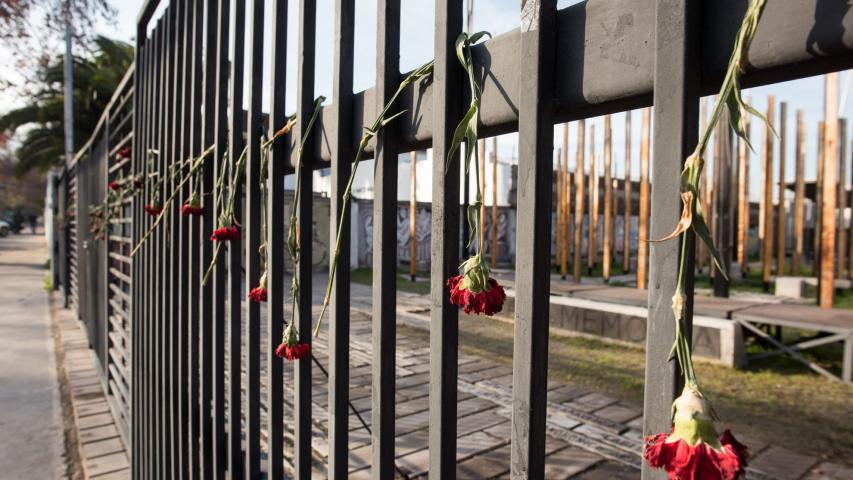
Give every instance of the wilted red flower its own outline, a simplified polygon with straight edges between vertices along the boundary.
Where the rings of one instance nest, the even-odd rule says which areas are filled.
[[[108,187],[111,190],[118,190],[121,188],[121,184],[117,181],[114,180],[114,181],[109,182]]]
[[[144,206],[144,209],[147,214],[152,216],[156,216],[162,213],[162,207],[158,205],[160,204],[154,203],[153,204],[149,204]]]
[[[477,292],[465,287],[465,275],[459,275],[449,279],[447,283],[450,288],[450,302],[463,308],[466,314],[484,314],[490,316],[500,312],[506,297],[503,287],[493,278],[488,279],[488,289]]]
[[[144,186],[144,182],[139,178],[135,178],[133,182],[135,189],[140,189]]]
[[[733,480],[742,476],[745,472],[748,456],[747,448],[736,440],[728,429],[720,436],[716,433],[708,404],[695,387],[685,387],[684,393],[674,402],[675,411],[673,429],[671,434],[663,433],[646,437],[644,456],[651,467],[665,469],[670,480]]]
[[[307,357],[310,353],[310,344],[299,342],[292,346],[288,346],[286,342],[282,342],[277,348],[275,354],[281,358],[285,358],[290,361],[296,360]]]
[[[254,288],[249,292],[248,297],[251,300],[257,303],[266,302],[267,300],[267,288],[260,286]]]
[[[131,148],[130,146],[126,146],[124,147],[118,151],[117,156],[119,159],[129,158],[131,154]]]
[[[240,239],[240,233],[239,229],[235,226],[220,226],[219,228],[215,229],[210,238],[210,240],[215,241],[225,241],[236,240]]]
[[[204,208],[199,206],[193,206],[189,203],[187,203],[182,206],[181,210],[181,214],[185,216],[190,215],[195,215],[202,216],[204,212]]]

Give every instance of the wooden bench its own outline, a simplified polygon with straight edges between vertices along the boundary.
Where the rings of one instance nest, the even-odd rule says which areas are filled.
[[[787,354],[806,365],[813,370],[829,378],[849,383],[853,382],[853,311],[838,309],[826,309],[813,306],[790,304],[761,304],[733,312],[733,320],[773,345],[776,349],[772,351],[759,354],[749,358],[753,360],[783,354]],[[836,342],[843,342],[842,373],[840,378],[806,358],[800,352],[807,349]],[[819,332],[817,336],[787,345],[760,329],[759,324]]]

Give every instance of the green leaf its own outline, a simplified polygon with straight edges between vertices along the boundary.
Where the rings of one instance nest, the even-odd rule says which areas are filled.
[[[465,115],[456,127],[449,151],[448,150],[446,170],[449,170],[449,162],[456,150],[460,147],[461,143],[468,133],[468,126],[472,118],[476,118],[477,112],[477,105],[472,103]]]
[[[694,211],[692,226],[693,230],[706,245],[719,271],[728,282],[729,278],[725,269],[721,258],[714,245],[712,237],[703,217],[701,207],[697,207],[695,213]],[[700,202],[696,202],[698,206]]]

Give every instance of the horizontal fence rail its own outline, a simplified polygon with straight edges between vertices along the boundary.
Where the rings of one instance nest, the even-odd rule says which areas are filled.
[[[59,192],[62,232],[59,269],[66,305],[77,310],[100,361],[104,386],[131,454],[133,479],[168,478],[347,478],[351,444],[351,363],[350,220],[344,196],[359,140],[400,84],[401,0],[377,0],[376,87],[353,93],[355,0],[335,0],[334,16],[318,16],[315,0],[286,1],[236,0],[147,1],[137,18],[136,58],[88,142],[67,164]],[[512,385],[511,478],[545,477],[552,186],[555,174],[567,196],[573,187],[579,201],[563,204],[562,225],[574,224],[574,268],[579,279],[584,208],[584,188],[599,189],[597,182],[569,172],[566,150],[563,173],[553,172],[554,124],[654,105],[654,152],[650,163],[648,139],[643,142],[642,178],[654,177],[650,207],[626,199],[625,219],[637,204],[641,217],[651,214],[651,237],[663,237],[679,217],[678,173],[697,140],[700,97],[718,89],[748,0],[588,0],[557,11],[555,0],[526,0],[519,11],[519,28],[472,47],[474,70],[481,88],[479,135],[519,132],[515,318]],[[456,477],[459,315],[445,288],[465,255],[461,248],[460,181],[460,154],[447,154],[469,93],[454,49],[463,21],[462,0],[436,0],[433,74],[406,88],[388,113],[403,112],[368,144],[366,157],[375,157],[372,245],[373,274],[370,373],[370,477],[385,480],[400,475],[395,460],[396,421],[398,154],[433,147],[429,321],[429,477],[445,479]],[[768,0],[742,79],[743,86],[759,86],[853,67],[853,15],[844,2]],[[679,376],[667,359],[674,326],[670,302],[675,286],[677,242],[651,244],[644,433],[666,430]],[[314,170],[331,168],[330,246],[340,223],[344,231],[327,324],[312,338],[312,243],[320,230],[311,194]],[[317,21],[334,23],[333,93],[306,139],[300,182],[305,193],[294,206],[282,187],[296,171],[300,143],[314,112]],[[288,364],[274,354],[290,318],[290,274],[301,284],[295,323],[302,341],[328,346],[327,370],[316,356]],[[128,185],[109,217],[103,241],[94,238],[90,208],[107,196],[112,181]],[[300,264],[291,274],[285,270],[290,211],[296,210]],[[209,239],[222,220],[240,226],[240,239],[217,243]],[[245,298],[265,275],[269,302],[260,305]],[[292,112],[296,126],[265,153],[263,144],[287,123]],[[200,191],[203,215],[181,215],[180,207]],[[327,422],[328,450],[318,453],[315,436],[320,422]],[[216,185],[235,185],[232,218],[219,217],[230,193]],[[288,38],[296,38],[297,70],[287,70]],[[319,412],[311,393],[328,390],[327,410]],[[298,14],[298,33],[288,36],[287,15]],[[582,122],[576,166],[586,163]],[[297,112],[285,111],[285,94],[295,95]],[[211,153],[194,175],[194,161],[210,148]],[[286,92],[286,76],[295,75],[296,92]],[[166,209],[161,223],[150,209],[158,204]],[[663,478],[659,472],[643,470],[643,478]],[[269,105],[262,105],[264,86],[269,86]],[[643,136],[650,137],[648,117],[643,119]],[[631,181],[615,185],[630,195]]]

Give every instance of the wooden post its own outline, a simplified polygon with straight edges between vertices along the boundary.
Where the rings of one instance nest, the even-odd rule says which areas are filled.
[[[647,107],[643,110],[641,132],[640,165],[640,187],[638,233],[637,288],[646,290],[648,277],[649,225],[649,196],[650,192],[649,175],[650,140],[650,123],[651,109]]]
[[[612,219],[612,193],[613,195],[612,182],[611,119],[610,115],[606,115],[604,121],[604,206],[603,247],[603,277],[605,282],[609,281],[611,273],[612,247],[611,241]]]
[[[716,181],[714,201],[714,209],[716,213],[714,220],[714,242],[722,262],[722,267],[726,272],[730,272],[731,258],[732,231],[731,218],[731,205],[732,147],[732,131],[729,118],[730,113],[727,106],[722,111],[715,129],[716,143],[714,174]],[[729,280],[717,270],[713,279],[714,297],[729,297]]]
[[[478,141],[479,158],[478,167],[479,171],[477,176],[479,185],[480,197],[480,205],[478,234],[478,247],[480,251],[484,251],[485,239],[485,193],[486,151],[485,139],[480,138]]]
[[[774,98],[771,94],[768,98],[768,104],[766,114],[768,124],[765,130],[765,142],[763,155],[764,165],[764,190],[763,194],[764,202],[764,213],[761,226],[763,232],[762,247],[762,259],[764,290],[768,292],[770,288],[771,272],[771,267],[773,248],[773,201],[772,197],[773,177],[773,148],[774,144],[772,126],[775,115]]]
[[[738,177],[738,249],[737,253],[742,275],[745,278],[748,272],[749,234],[750,214],[749,185],[749,148],[748,143],[738,138],[738,156],[739,160]],[[746,137],[749,138],[751,133],[750,128],[749,115],[742,116],[744,123],[744,129]]]
[[[847,144],[846,137],[846,132],[847,128],[846,119],[839,119],[839,161],[840,165],[839,170],[838,187],[838,218],[837,249],[838,261],[836,271],[836,278],[846,278],[845,271],[847,264],[846,258],[847,252],[847,234],[844,215],[846,208],[846,159],[847,153],[846,148]]]
[[[786,210],[785,203],[786,183],[785,183],[786,159],[787,102],[780,102],[780,109],[779,132],[780,140],[779,163],[778,201],[777,212],[776,255],[776,273],[777,277],[783,275],[785,270],[786,244]]]
[[[628,274],[631,270],[631,228],[632,206],[631,153],[631,122],[632,112],[627,110],[625,121],[625,169],[623,194],[624,196],[623,209],[623,273]]]
[[[799,275],[802,262],[804,243],[804,199],[805,189],[804,174],[805,152],[805,126],[803,120],[803,111],[798,109],[796,114],[797,122],[796,152],[795,163],[795,195],[793,217],[793,227],[794,249],[791,268],[793,275]]]
[[[706,218],[706,223],[710,229],[713,227],[709,205],[710,189],[710,182],[706,175],[705,181],[700,186],[700,203]],[[707,258],[707,251],[704,242],[696,242],[696,265],[699,271],[703,271]],[[707,111],[708,97],[702,97],[700,104],[699,131],[704,133],[707,123]],[[705,171],[707,172],[710,163],[709,159],[706,159]]]
[[[411,180],[410,211],[410,216],[409,220],[410,226],[410,275],[412,283],[416,281],[417,273],[417,230],[416,226],[417,204],[416,195],[417,175],[416,171],[417,163],[417,151],[412,151],[410,155],[411,172],[410,176]]]
[[[562,197],[563,184],[561,162],[562,152],[559,147],[556,152],[557,165],[554,168],[554,180],[555,186],[554,191],[555,195],[555,228],[554,232],[555,240],[555,265],[559,268],[562,263]],[[552,166],[553,168],[553,159]]]
[[[816,277],[819,277],[821,264],[821,221],[822,213],[821,209],[822,201],[822,190],[824,162],[825,121],[820,121],[818,127],[818,153],[816,161],[817,165],[817,174],[815,184],[815,197],[813,239],[812,257],[813,273]]]
[[[590,142],[589,150],[591,162],[589,176],[589,191],[588,228],[587,263],[588,273],[590,276],[597,261],[598,245],[597,241],[598,225],[598,176],[597,159],[595,153],[595,126],[593,123],[590,128]]]
[[[568,272],[569,239],[568,234],[569,212],[569,200],[570,186],[568,167],[569,123],[563,123],[563,145],[561,153],[561,177],[560,200],[560,206],[561,220],[560,224],[561,252],[560,273],[562,279],[566,279]]]
[[[498,175],[497,138],[496,136],[492,138],[492,194],[491,217],[491,255],[490,260],[492,269],[497,266],[497,258],[498,254],[497,247],[498,244],[497,239],[497,197]]]
[[[581,119],[578,123],[578,136],[575,159],[575,199],[574,222],[574,247],[573,270],[573,281],[580,284],[581,278],[582,244],[584,201],[584,192],[585,148],[585,120]]]
[[[824,105],[825,119],[825,126],[823,160],[824,165],[822,182],[820,186],[823,198],[819,205],[822,209],[821,218],[821,262],[818,289],[818,303],[823,308],[831,308],[833,304],[834,288],[835,233],[836,221],[836,201],[839,124],[838,119],[838,73],[830,73],[825,76],[825,101]]]

